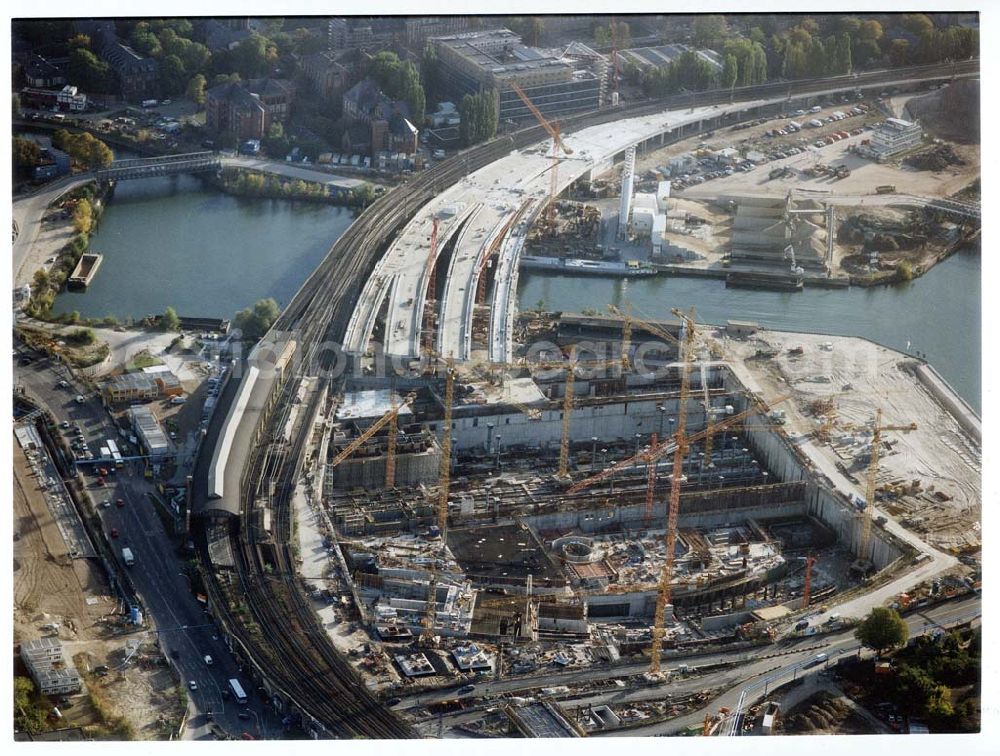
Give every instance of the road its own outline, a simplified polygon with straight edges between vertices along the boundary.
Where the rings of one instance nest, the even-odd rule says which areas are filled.
[[[222,694],[228,688],[228,679],[239,675],[240,670],[190,589],[189,580],[182,572],[184,565],[146,494],[151,488],[137,469],[134,474],[126,468],[109,477],[106,487],[96,488],[93,477],[88,476],[88,489],[96,504],[110,498],[112,507],[97,507],[106,533],[119,532],[118,538],[110,538],[120,559],[120,548],[130,547],[136,560],[129,574],[143,601],[152,634],[157,636],[162,649],[176,667],[183,683],[194,680],[198,690],[189,691],[189,719],[185,737],[189,739],[215,739],[205,713],[212,710],[217,725],[227,732],[238,737],[244,732],[266,737],[279,737],[281,723],[252,692],[245,676],[240,680],[251,696],[251,706],[244,708]],[[118,438],[110,417],[92,393],[82,405],[74,397],[87,389],[76,384],[64,366],[37,355],[31,364],[23,366],[15,356],[15,385],[23,387],[28,395],[48,408],[59,422],[68,421],[81,426],[91,450],[98,449],[101,441],[113,437]],[[59,380],[70,381],[69,388],[59,388]],[[207,666],[204,660],[205,655],[211,655],[214,664]],[[246,720],[239,717],[240,711],[245,711]],[[113,505],[120,498],[124,506]]]
[[[852,629],[826,635],[806,637],[749,651],[707,654],[699,657],[665,661],[664,667],[675,672],[671,680],[658,686],[615,688],[574,695],[565,702],[571,706],[610,704],[662,699],[713,688],[723,688],[727,691],[701,709],[668,721],[627,730],[606,733],[612,736],[668,735],[703,721],[706,713],[715,714],[722,705],[734,710],[745,686],[753,681],[780,674],[800,676],[823,670],[821,665],[799,672],[795,666],[814,658],[818,653],[826,653],[831,659],[843,654],[856,652],[859,646]],[[613,667],[601,666],[560,674],[541,674],[529,677],[477,683],[474,693],[457,695],[454,688],[407,697],[393,708],[399,710],[416,709],[436,701],[456,699],[486,699],[522,691],[526,696],[541,686],[574,685],[604,679],[620,679],[644,673],[648,668],[648,662]],[[927,610],[906,615],[911,637],[962,620],[981,609],[979,595],[938,605]],[[483,714],[481,708],[446,714],[441,718],[445,731],[454,726],[476,720]],[[728,662],[736,664],[724,669],[690,677],[677,677],[676,670],[680,663],[695,667]],[[483,700],[482,707],[492,706],[490,700]],[[428,716],[427,721],[433,720],[436,729],[438,718]]]
[[[36,268],[42,264],[43,260],[37,260],[35,265],[24,266],[30,256],[42,227],[42,219],[47,207],[63,194],[84,184],[92,179],[87,176],[69,176],[47,185],[36,193],[18,198],[13,202],[13,219],[19,232],[13,244],[12,272],[15,286],[30,282]]]

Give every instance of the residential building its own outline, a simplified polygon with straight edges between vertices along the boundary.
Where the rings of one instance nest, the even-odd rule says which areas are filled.
[[[408,104],[403,101],[394,101],[387,97],[371,79],[366,78],[344,93],[342,104],[343,117],[348,124],[344,134],[343,147],[347,152],[374,156],[381,150],[411,154],[417,150],[419,143],[419,131],[412,122]]]
[[[872,133],[870,149],[878,160],[882,160],[893,155],[911,148],[921,143],[923,136],[922,130],[918,123],[896,118],[888,118]]]
[[[208,19],[204,21],[203,30],[206,45],[212,53],[222,50],[232,50],[242,41],[253,35],[245,24],[234,24],[228,19]]]
[[[139,372],[115,376],[105,383],[103,387],[103,394],[107,403],[112,404],[123,404],[138,401],[150,401],[160,397],[160,388],[153,377],[145,373]]]
[[[31,87],[44,89],[66,85],[66,68],[69,58],[49,59],[32,54],[23,68],[27,84]]]
[[[439,59],[439,71],[445,89],[458,101],[466,94],[477,94],[491,89],[497,92],[499,120],[517,122],[534,120],[530,110],[509,86],[515,82],[546,117],[557,118],[597,109],[601,103],[605,80],[588,67],[558,52],[545,51],[523,45],[519,36],[506,28],[432,38]]]
[[[314,91],[324,98],[331,99],[344,90],[348,81],[350,69],[337,61],[335,54],[329,51],[324,51],[301,57],[299,63],[300,69],[309,81]]]
[[[338,51],[382,45],[397,40],[402,41],[404,37],[403,19],[399,17],[336,17],[331,19],[328,26],[329,40],[332,49]]]
[[[468,31],[471,19],[467,16],[416,16],[403,19],[403,23],[405,38],[408,45],[412,46],[421,45],[428,37],[453,34]]]
[[[118,78],[122,97],[128,100],[139,100],[156,93],[158,85],[157,78],[158,68],[156,60],[141,55],[130,47],[119,42],[105,45],[100,49],[99,57],[107,62]]]
[[[60,640],[54,637],[45,637],[27,641],[21,643],[21,657],[39,693],[44,696],[57,695],[80,692],[82,685],[81,677],[73,665],[66,660]]]
[[[152,463],[160,463],[165,461],[174,454],[173,445],[149,408],[144,406],[137,406],[129,409],[128,414],[142,449],[150,458]]]
[[[206,100],[206,125],[211,129],[236,136],[240,140],[258,140],[264,137],[272,123],[282,123],[288,118],[294,94],[294,87],[289,80],[265,78],[232,83],[221,84],[208,90]]]

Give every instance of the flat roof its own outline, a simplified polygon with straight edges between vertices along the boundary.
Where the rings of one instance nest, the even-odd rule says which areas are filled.
[[[392,409],[394,402],[397,407],[403,402],[403,396],[391,389],[372,389],[374,390],[353,391],[345,394],[343,402],[336,412],[336,419],[341,420],[353,420],[370,419],[374,420],[380,418]],[[406,406],[399,410],[399,415],[412,415],[410,407]]]

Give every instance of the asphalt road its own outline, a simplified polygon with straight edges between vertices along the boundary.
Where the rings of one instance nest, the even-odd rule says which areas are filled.
[[[189,691],[189,721],[185,739],[214,739],[211,723],[207,721],[206,712],[212,710],[216,725],[237,738],[245,731],[256,737],[277,737],[281,730],[280,722],[250,688],[248,677],[240,678],[251,699],[250,707],[240,707],[233,699],[224,697],[229,678],[239,676],[240,670],[203,609],[193,596],[188,579],[182,572],[184,566],[145,492],[152,489],[137,470],[134,475],[126,469],[110,476],[104,488],[93,487],[95,477],[87,475],[88,489],[97,505],[105,498],[112,500],[112,507],[98,507],[106,534],[117,529],[119,536],[110,540],[120,561],[120,548],[130,547],[136,562],[129,570],[133,582],[143,601],[148,618],[161,646],[176,667],[183,682],[194,681],[198,690]],[[76,403],[75,397],[86,389],[72,384],[72,378],[64,366],[45,357],[35,357],[30,365],[20,365],[20,356],[14,356],[14,386],[23,386],[31,397],[45,405],[59,422],[66,420],[81,426],[91,449],[96,451],[104,439],[118,437],[110,417],[91,392],[84,403]],[[59,380],[71,381],[70,388],[59,388]],[[214,664],[208,667],[202,658],[211,655]],[[122,498],[122,508],[113,504]]]
[[[90,177],[68,176],[47,185],[38,192],[18,198],[13,204],[13,219],[18,229],[18,235],[13,244],[12,257],[12,265],[13,279],[16,285],[20,276],[23,281],[30,281],[34,272],[21,270],[30,253],[41,230],[43,216],[47,207],[63,194],[89,181]]]
[[[791,668],[824,652],[832,660],[843,654],[856,652],[859,646],[852,629],[821,636],[812,636],[753,650],[712,654],[673,661],[665,659],[664,668],[674,670],[682,663],[691,667],[736,661],[735,666],[706,674],[687,677],[676,677],[660,686],[615,688],[574,695],[567,702],[570,706],[626,703],[647,700],[660,700],[706,689],[725,688],[725,692],[706,706],[690,713],[667,721],[623,731],[608,732],[608,736],[635,736],[670,735],[689,726],[703,722],[706,713],[714,714],[723,706],[734,709],[745,685],[779,674],[802,676],[818,673],[825,668],[822,664],[800,672]],[[648,662],[613,667],[603,666],[561,674],[542,674],[530,677],[477,683],[474,693],[457,696],[454,689],[408,697],[393,708],[405,710],[441,700],[493,697],[523,691],[525,696],[531,695],[530,690],[541,686],[576,685],[588,681],[623,678],[645,672],[648,668]],[[980,596],[975,596],[943,604],[905,617],[912,636],[944,626],[980,610]],[[474,721],[482,716],[482,708],[490,706],[492,702],[482,700],[480,708],[444,715],[441,719],[445,732],[457,725]],[[433,720],[436,733],[437,717],[427,717],[426,721]]]

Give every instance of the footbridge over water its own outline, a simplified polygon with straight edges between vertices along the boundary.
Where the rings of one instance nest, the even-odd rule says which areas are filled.
[[[221,160],[216,153],[207,151],[149,158],[128,159],[114,161],[109,167],[96,170],[95,177],[102,181],[119,181],[199,172],[216,171],[222,168]]]

